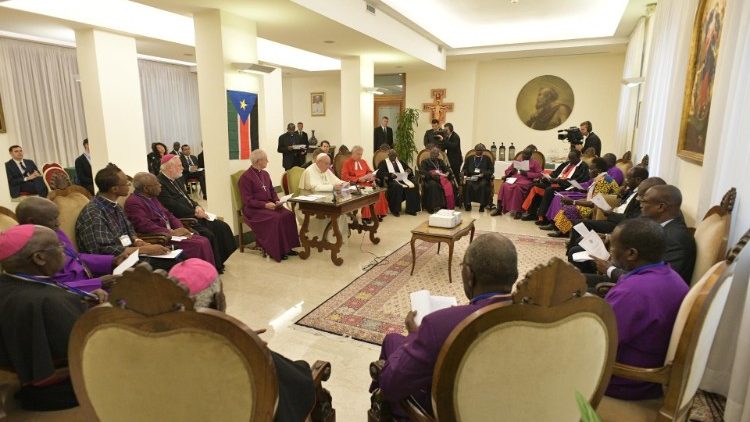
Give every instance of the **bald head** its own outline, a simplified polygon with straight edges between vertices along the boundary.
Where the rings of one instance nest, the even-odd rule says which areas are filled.
[[[34,224],[46,227],[53,230],[59,229],[59,210],[56,204],[48,199],[40,197],[30,197],[18,204],[16,211],[19,224]]]
[[[681,214],[680,208],[682,201],[682,196],[680,191],[677,187],[670,185],[657,185],[649,188],[640,201],[642,215],[659,223],[662,223],[677,217]]]
[[[499,233],[490,233],[479,236],[469,245],[463,259],[463,268],[462,273],[465,293],[470,299],[480,294],[494,291],[498,292],[509,293],[518,276],[517,255],[515,247],[511,241]]]
[[[638,186],[638,198],[642,198],[643,196],[651,187],[659,185],[665,185],[667,184],[662,178],[658,177],[651,177],[642,181]]]

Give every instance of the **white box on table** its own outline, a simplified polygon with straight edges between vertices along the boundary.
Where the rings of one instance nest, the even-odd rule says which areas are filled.
[[[446,228],[453,228],[461,224],[462,220],[462,213],[457,211],[443,209],[429,216],[428,226]]]

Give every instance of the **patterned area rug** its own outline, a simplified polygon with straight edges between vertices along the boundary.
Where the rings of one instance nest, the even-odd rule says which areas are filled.
[[[405,332],[403,320],[410,308],[409,293],[426,288],[434,295],[457,297],[459,304],[468,303],[462,288],[460,263],[469,243],[468,236],[455,243],[452,267],[453,284],[448,282],[448,249],[446,244],[442,244],[438,255],[438,244],[416,241],[416,263],[413,276],[410,276],[412,259],[410,245],[404,245],[298,321],[299,325],[380,345],[385,334],[392,332]],[[504,234],[516,245],[519,258],[519,274],[523,275],[537,265],[545,263],[554,256],[565,257],[564,239],[518,235]],[[482,233],[477,231],[476,237]]]
[[[726,398],[720,395],[699,390],[694,399],[689,414],[689,422],[724,422],[724,411],[726,403]]]

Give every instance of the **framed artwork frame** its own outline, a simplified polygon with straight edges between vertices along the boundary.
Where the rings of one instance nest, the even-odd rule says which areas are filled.
[[[326,116],[326,92],[313,92],[310,94],[311,102],[311,116]]]
[[[0,133],[5,133],[7,132],[7,128],[5,122],[3,109],[2,102],[2,98],[0,98]]]
[[[677,156],[699,164],[703,163],[705,147],[707,141],[706,137],[716,65],[718,58],[721,32],[723,24],[726,0],[700,0],[695,17],[690,47],[690,55],[686,80],[677,151]]]

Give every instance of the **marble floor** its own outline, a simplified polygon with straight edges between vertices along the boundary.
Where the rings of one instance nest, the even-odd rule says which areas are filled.
[[[379,348],[370,344],[297,326],[293,323],[344,287],[364,272],[364,268],[378,256],[386,256],[410,240],[410,230],[429,218],[427,213],[421,213],[416,216],[404,215],[397,218],[389,215],[380,226],[378,234],[382,242],[374,246],[366,234],[353,233],[342,249],[343,266],[334,266],[327,251],[319,253],[314,249],[311,257],[305,261],[295,256],[278,263],[253,251],[237,252],[228,260],[225,273],[222,277],[228,305],[227,312],[254,329],[268,329],[261,336],[273,350],[293,359],[304,359],[311,363],[317,360],[331,361],[332,375],[326,386],[331,392],[339,421],[366,421],[366,412],[369,407],[369,395],[367,391],[370,380],[368,369],[369,363],[378,358]],[[467,214],[476,219],[476,230],[545,236],[535,225],[529,222],[516,221],[508,216],[490,217],[489,212],[479,213],[474,206],[474,211]],[[461,257],[454,257],[454,262],[460,262]]]

